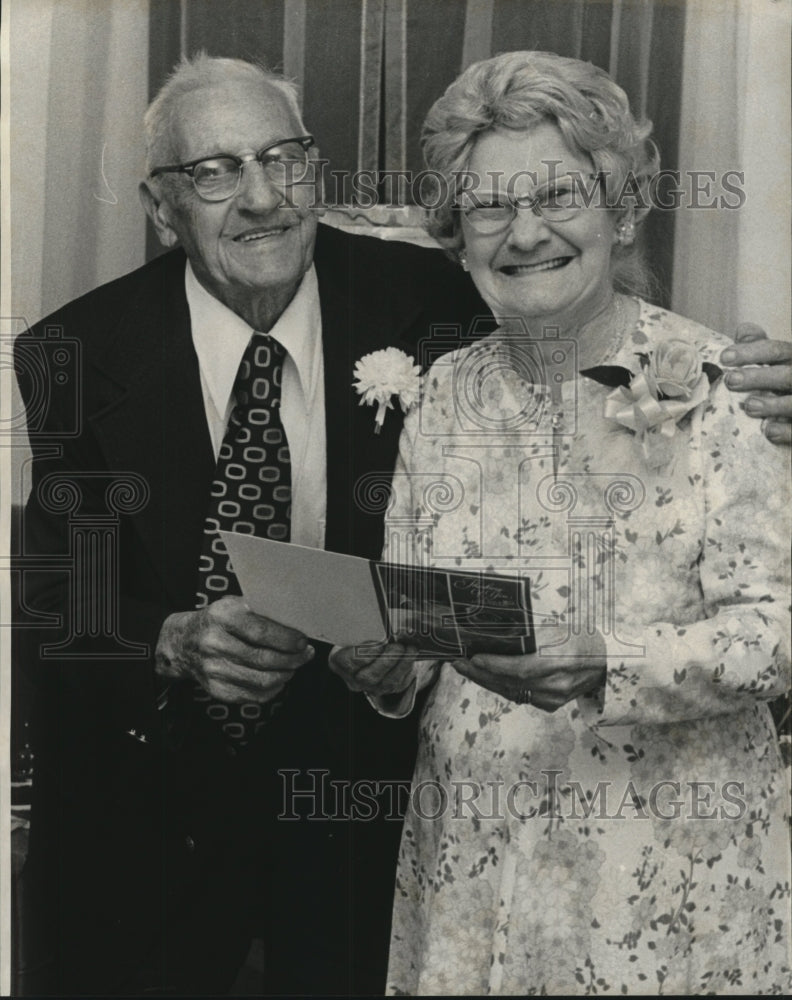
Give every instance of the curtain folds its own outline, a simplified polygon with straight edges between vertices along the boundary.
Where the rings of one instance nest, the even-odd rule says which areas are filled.
[[[421,239],[420,218],[411,184],[394,178],[379,184],[376,207],[357,204],[351,176],[356,171],[421,172],[420,126],[432,102],[465,67],[494,53],[525,48],[543,49],[591,61],[610,71],[630,95],[636,112],[652,117],[666,166],[676,166],[684,24],[682,0],[406,0],[151,0],[150,90],[153,94],[181,53],[204,49],[212,54],[260,59],[274,69],[282,70],[303,86],[303,112],[333,172],[326,175],[327,201],[343,209],[328,218],[347,227],[365,223],[378,225],[382,235]],[[674,239],[673,218],[656,215],[646,226],[646,235],[663,302],[669,303]],[[157,252],[150,233],[149,253]]]
[[[354,171],[421,171],[420,126],[432,102],[469,63],[507,49],[541,48],[589,60],[610,70],[629,93],[635,108],[652,118],[664,168],[745,172],[745,205],[734,211],[654,211],[645,226],[649,258],[661,284],[661,301],[708,324],[730,330],[738,319],[757,319],[782,336],[789,328],[790,185],[789,34],[792,0],[575,0],[127,0],[105,4],[90,0],[11,0],[4,5],[11,50],[10,178],[12,311],[32,321],[66,301],[135,266],[160,249],[145,229],[135,190],[142,168],[139,122],[146,104],[182,53],[204,49],[211,54],[256,59],[285,72],[302,86],[304,115],[333,171],[327,175],[327,201],[342,206],[352,203]],[[408,207],[395,210],[381,204],[362,214],[391,233],[417,239],[409,185],[379,187],[380,203],[388,193]]]
[[[151,93],[155,92],[180,54],[205,49],[211,54],[259,59],[304,85],[304,114],[324,146],[333,144],[332,165],[339,170],[421,170],[419,130],[429,106],[453,79],[471,63],[502,51],[536,47],[592,61],[611,71],[628,92],[638,113],[646,111],[653,63],[659,60],[670,77],[681,65],[682,38],[678,3],[662,0],[335,0],[151,0]],[[653,31],[657,22],[675,24],[676,42],[659,52],[652,47]],[[339,105],[351,126],[338,135],[334,125]]]
[[[715,16],[708,0],[688,0],[680,136],[680,159],[686,170],[699,171],[700,205],[676,212],[677,244],[673,270],[674,309],[715,328],[731,332],[737,323],[749,320],[762,324],[775,337],[788,337],[792,302],[789,267],[792,254],[792,212],[790,208],[790,102],[789,45],[792,11],[791,0],[721,0]],[[722,210],[704,207],[713,199],[705,196],[713,176],[712,197],[722,194],[721,177],[732,171],[743,195],[728,199],[738,207]]]
[[[11,298],[6,300],[14,314],[32,322],[80,294],[141,264],[144,250],[144,226],[136,191],[143,167],[140,138],[140,120],[147,104],[148,0],[127,0],[123,3],[99,4],[92,0],[13,0],[2,7],[10,44],[10,173],[5,190],[11,215]]]
[[[380,121],[382,98],[381,86],[384,46],[385,0],[362,0],[360,44],[360,83],[358,104],[359,114],[357,157],[356,163],[357,169],[362,171],[379,162],[380,138]]]

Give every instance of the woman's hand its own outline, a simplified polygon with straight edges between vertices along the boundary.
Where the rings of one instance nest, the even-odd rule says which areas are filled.
[[[457,660],[452,663],[458,672],[503,697],[521,704],[529,703],[542,710],[552,712],[583,694],[595,691],[604,683],[606,672],[606,646],[600,634],[566,638],[566,632],[561,629],[548,630],[543,627],[537,637],[540,649],[537,653],[514,656],[487,654],[476,654],[469,660]],[[550,641],[555,638],[554,631],[559,639],[551,645]]]
[[[381,642],[334,649],[329,658],[330,668],[343,679],[349,689],[376,696],[400,693],[408,688],[414,677],[413,665],[418,651],[405,642],[385,643]]]

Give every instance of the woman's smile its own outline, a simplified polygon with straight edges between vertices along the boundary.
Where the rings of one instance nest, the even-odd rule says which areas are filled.
[[[565,267],[572,259],[571,255],[552,258],[534,263],[521,263],[505,264],[500,266],[500,272],[510,277],[519,277],[545,271],[554,271]]]

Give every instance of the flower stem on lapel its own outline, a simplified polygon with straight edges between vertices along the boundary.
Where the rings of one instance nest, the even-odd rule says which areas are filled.
[[[414,358],[393,346],[363,356],[355,365],[353,386],[361,397],[360,405],[370,405],[377,404],[377,412],[375,416],[375,433],[379,433],[383,424],[388,409],[393,409],[392,396],[396,396],[404,414],[418,401],[420,393],[420,366],[414,364]]]

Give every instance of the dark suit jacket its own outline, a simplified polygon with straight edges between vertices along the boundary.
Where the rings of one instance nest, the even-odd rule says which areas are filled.
[[[342,993],[375,990],[383,972],[398,823],[276,822],[283,782],[277,769],[326,770],[336,779],[409,779],[414,749],[414,724],[382,720],[326,669],[326,649],[298,673],[285,707],[259,744],[235,758],[203,720],[157,711],[153,651],[165,616],[193,607],[203,522],[214,467],[184,289],[184,255],[179,249],[75,301],[17,340],[15,364],[28,411],[35,462],[24,526],[23,606],[40,625],[19,630],[17,648],[36,688],[34,797],[29,855],[24,874],[25,904],[32,916],[29,992],[119,993],[148,989],[204,994],[226,990],[245,953],[254,921],[273,945],[268,980],[271,990]],[[393,345],[413,354],[434,325],[462,325],[483,308],[470,282],[440,252],[350,235],[320,225],[315,256],[322,310],[328,455],[327,548],[374,558],[381,552],[383,502],[371,504],[354,491],[377,475],[389,481],[402,420],[397,406],[377,436],[372,407],[361,407],[351,384],[355,361],[369,351]],[[52,352],[57,344],[66,347],[66,386]],[[115,603],[92,607],[90,588],[115,597]],[[42,644],[66,644],[43,656]],[[97,545],[109,554],[90,563]]]

